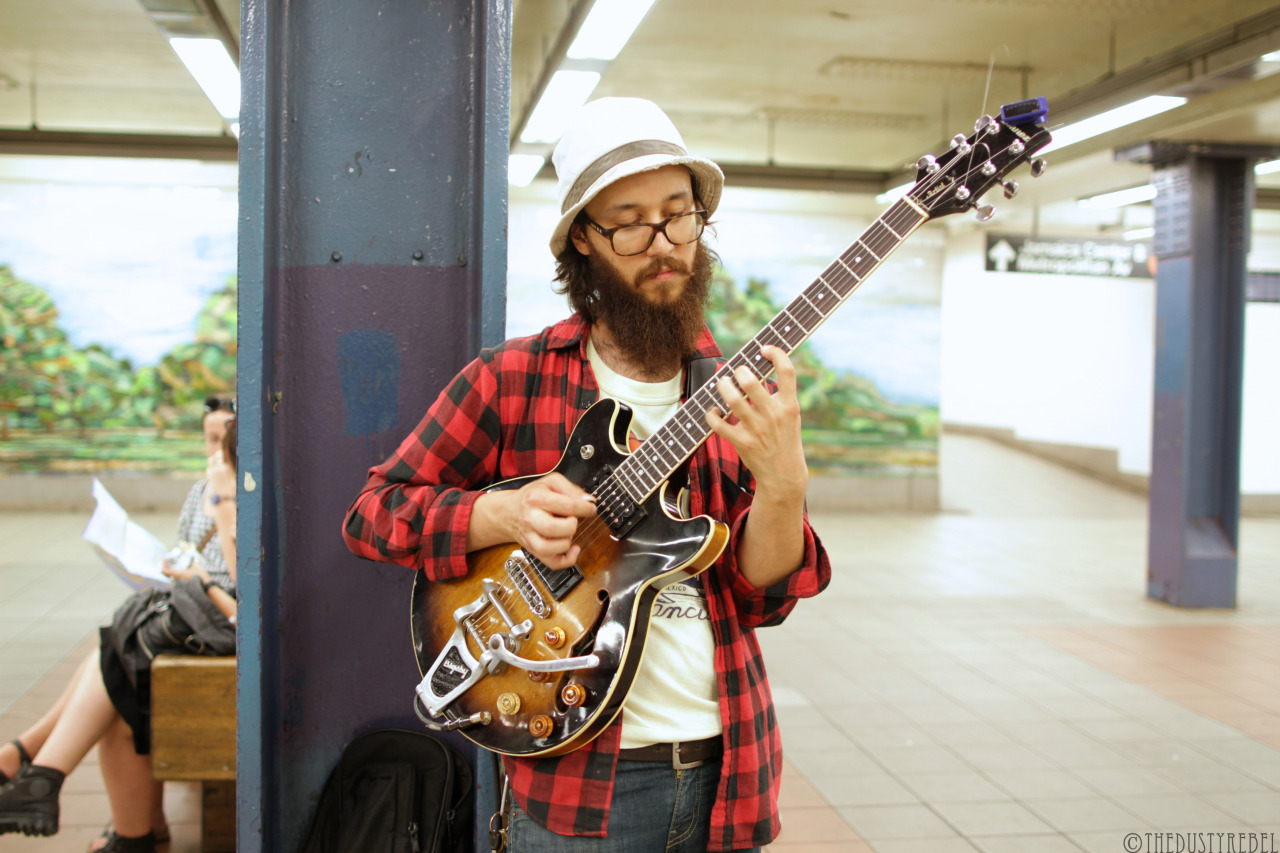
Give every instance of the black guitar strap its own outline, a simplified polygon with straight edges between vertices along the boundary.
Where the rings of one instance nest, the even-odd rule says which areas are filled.
[[[708,358],[693,359],[686,364],[682,400],[686,400],[711,379],[715,372],[726,360],[721,357],[706,357]],[[687,493],[689,460],[686,460],[671,476],[668,481],[679,495],[679,501],[683,510],[688,513],[688,497]]]
[[[682,399],[686,400],[704,384],[710,380],[718,367],[724,363],[725,359],[721,357],[709,357],[692,360],[686,364],[685,380]]]

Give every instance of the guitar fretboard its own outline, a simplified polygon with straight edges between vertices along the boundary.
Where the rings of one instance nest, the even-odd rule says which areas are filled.
[[[908,196],[894,203],[863,234],[705,383],[681,405],[675,414],[616,468],[612,477],[636,504],[644,502],[711,435],[704,414],[713,407],[725,408],[716,387],[719,381],[743,365],[762,380],[773,371],[773,364],[760,353],[764,345],[775,345],[789,354],[805,341],[858,287],[910,235],[930,217]]]

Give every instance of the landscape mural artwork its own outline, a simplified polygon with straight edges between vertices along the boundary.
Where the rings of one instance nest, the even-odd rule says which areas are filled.
[[[0,474],[112,471],[198,472],[204,468],[199,432],[203,400],[212,393],[234,393],[236,357],[235,190],[171,187],[51,186],[0,181]],[[798,371],[806,455],[815,474],[935,476],[938,448],[940,285],[944,238],[925,229],[910,238],[793,357]],[[737,351],[865,229],[871,218],[791,211],[784,213],[723,207],[707,237],[722,259],[712,284],[708,323],[727,355]],[[510,206],[507,335],[531,335],[568,313],[565,299],[552,292],[553,263],[545,243],[555,216],[545,204],[514,200]]]

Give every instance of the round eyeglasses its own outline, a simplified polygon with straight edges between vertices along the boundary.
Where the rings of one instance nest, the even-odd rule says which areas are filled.
[[[662,233],[672,245],[684,245],[695,241],[703,234],[707,210],[697,210],[670,217],[658,223],[640,223],[607,229],[584,215],[585,222],[601,235],[609,239],[614,252],[621,256],[633,256],[647,251],[658,233]]]

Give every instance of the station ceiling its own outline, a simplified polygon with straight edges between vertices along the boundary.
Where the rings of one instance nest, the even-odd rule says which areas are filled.
[[[1280,62],[1264,58],[1280,50],[1280,3],[1264,0],[680,0],[658,0],[592,95],[637,95],[654,99],[674,118],[690,148],[724,163],[730,184],[836,190],[869,196],[907,180],[907,167],[924,153],[940,153],[954,134],[972,132],[974,120],[1007,102],[1041,94],[1050,100],[1051,128],[1154,94],[1188,98],[1182,107],[1051,153],[1045,178],[1023,181],[1016,215],[1071,219],[1078,197],[1146,183],[1148,167],[1114,161],[1113,149],[1150,139],[1280,145]],[[167,44],[164,29],[184,25],[237,43],[240,23],[239,0],[4,0],[0,5],[0,153],[87,153],[235,159],[235,144],[224,122]],[[567,32],[581,18],[582,0],[514,0],[511,103],[513,133],[563,53]],[[1278,206],[1280,175],[1260,178],[1260,207]]]

